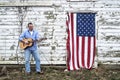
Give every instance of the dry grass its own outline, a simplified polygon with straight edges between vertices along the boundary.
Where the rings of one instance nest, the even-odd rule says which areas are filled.
[[[93,69],[89,70],[83,69],[75,71],[69,71],[65,72],[65,70],[64,72],[65,68],[55,67],[42,67],[43,72],[44,70],[44,75],[39,75],[35,73],[34,69],[31,71],[33,71],[31,75],[25,75],[24,71],[21,72],[19,69],[8,69],[9,73],[8,71],[8,74],[1,77],[0,76],[0,80],[120,80],[120,69],[108,69],[106,66],[105,68],[102,64],[102,66],[99,66],[98,69]]]

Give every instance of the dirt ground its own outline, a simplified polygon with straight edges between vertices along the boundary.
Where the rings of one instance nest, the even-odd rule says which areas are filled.
[[[44,74],[43,75],[37,74],[36,75],[35,71],[33,67],[32,72],[30,75],[25,75],[24,68],[7,68],[7,74],[2,75],[0,76],[0,80],[120,80],[120,68],[114,69],[111,68],[111,69],[105,66],[101,65],[99,65],[97,69],[85,70],[87,69],[82,69],[75,71],[63,71],[65,70],[65,66],[64,68],[62,67],[51,67],[53,66],[47,67],[42,67],[42,69],[44,72]]]

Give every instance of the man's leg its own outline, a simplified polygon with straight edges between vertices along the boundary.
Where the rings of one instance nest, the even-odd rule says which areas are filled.
[[[40,56],[37,50],[33,50],[35,51],[32,51],[32,54],[36,62],[36,72],[41,72],[40,60]]]
[[[25,68],[27,73],[29,73],[31,71],[30,68],[30,56],[31,52],[29,50],[25,50]]]

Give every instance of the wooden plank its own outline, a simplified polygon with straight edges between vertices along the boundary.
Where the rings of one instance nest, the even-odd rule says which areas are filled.
[[[109,26],[99,26],[99,29],[120,29],[120,27],[118,26],[111,26],[107,25]]]
[[[37,1],[39,2],[36,1],[34,2],[13,2],[15,3],[11,2],[12,3],[6,2],[2,2],[0,3],[0,7],[10,7],[8,6],[13,7],[19,6],[17,7],[22,6],[29,6],[27,7],[32,6],[37,7],[35,6],[39,7],[37,6],[41,7],[45,6],[43,7],[48,7],[52,6],[52,2],[50,1]]]
[[[19,25],[18,25],[0,25],[0,29],[18,29],[19,31],[20,27]]]
[[[51,64],[66,64],[66,61],[51,61]]]
[[[110,46],[113,47],[111,46],[116,47],[120,47],[120,44],[115,43],[117,44],[110,43],[108,44],[98,44],[98,46],[101,46],[106,47],[104,46],[108,47]]]
[[[66,0],[69,2],[93,2],[97,0],[95,0]]]
[[[10,18],[12,19],[16,18],[17,20],[18,16],[19,15],[11,14],[13,15],[6,14],[8,15],[0,15],[0,19],[4,18],[2,19],[6,18]]]
[[[41,64],[66,64],[66,62],[64,61],[41,61]],[[10,61],[0,61],[0,64],[18,64],[18,62],[16,61],[12,61],[8,60]],[[24,61],[19,61],[19,64],[24,64]],[[31,64],[36,64],[34,62]]]
[[[120,60],[120,58],[118,57],[98,57],[98,60],[101,61],[108,61],[119,62]]]
[[[101,33],[119,33],[120,31],[119,29],[99,29],[98,32]]]

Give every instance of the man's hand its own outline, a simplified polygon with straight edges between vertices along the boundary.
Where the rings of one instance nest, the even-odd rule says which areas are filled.
[[[28,44],[29,42],[25,40],[22,40],[23,43]]]
[[[28,41],[24,41],[25,44],[28,44]]]

